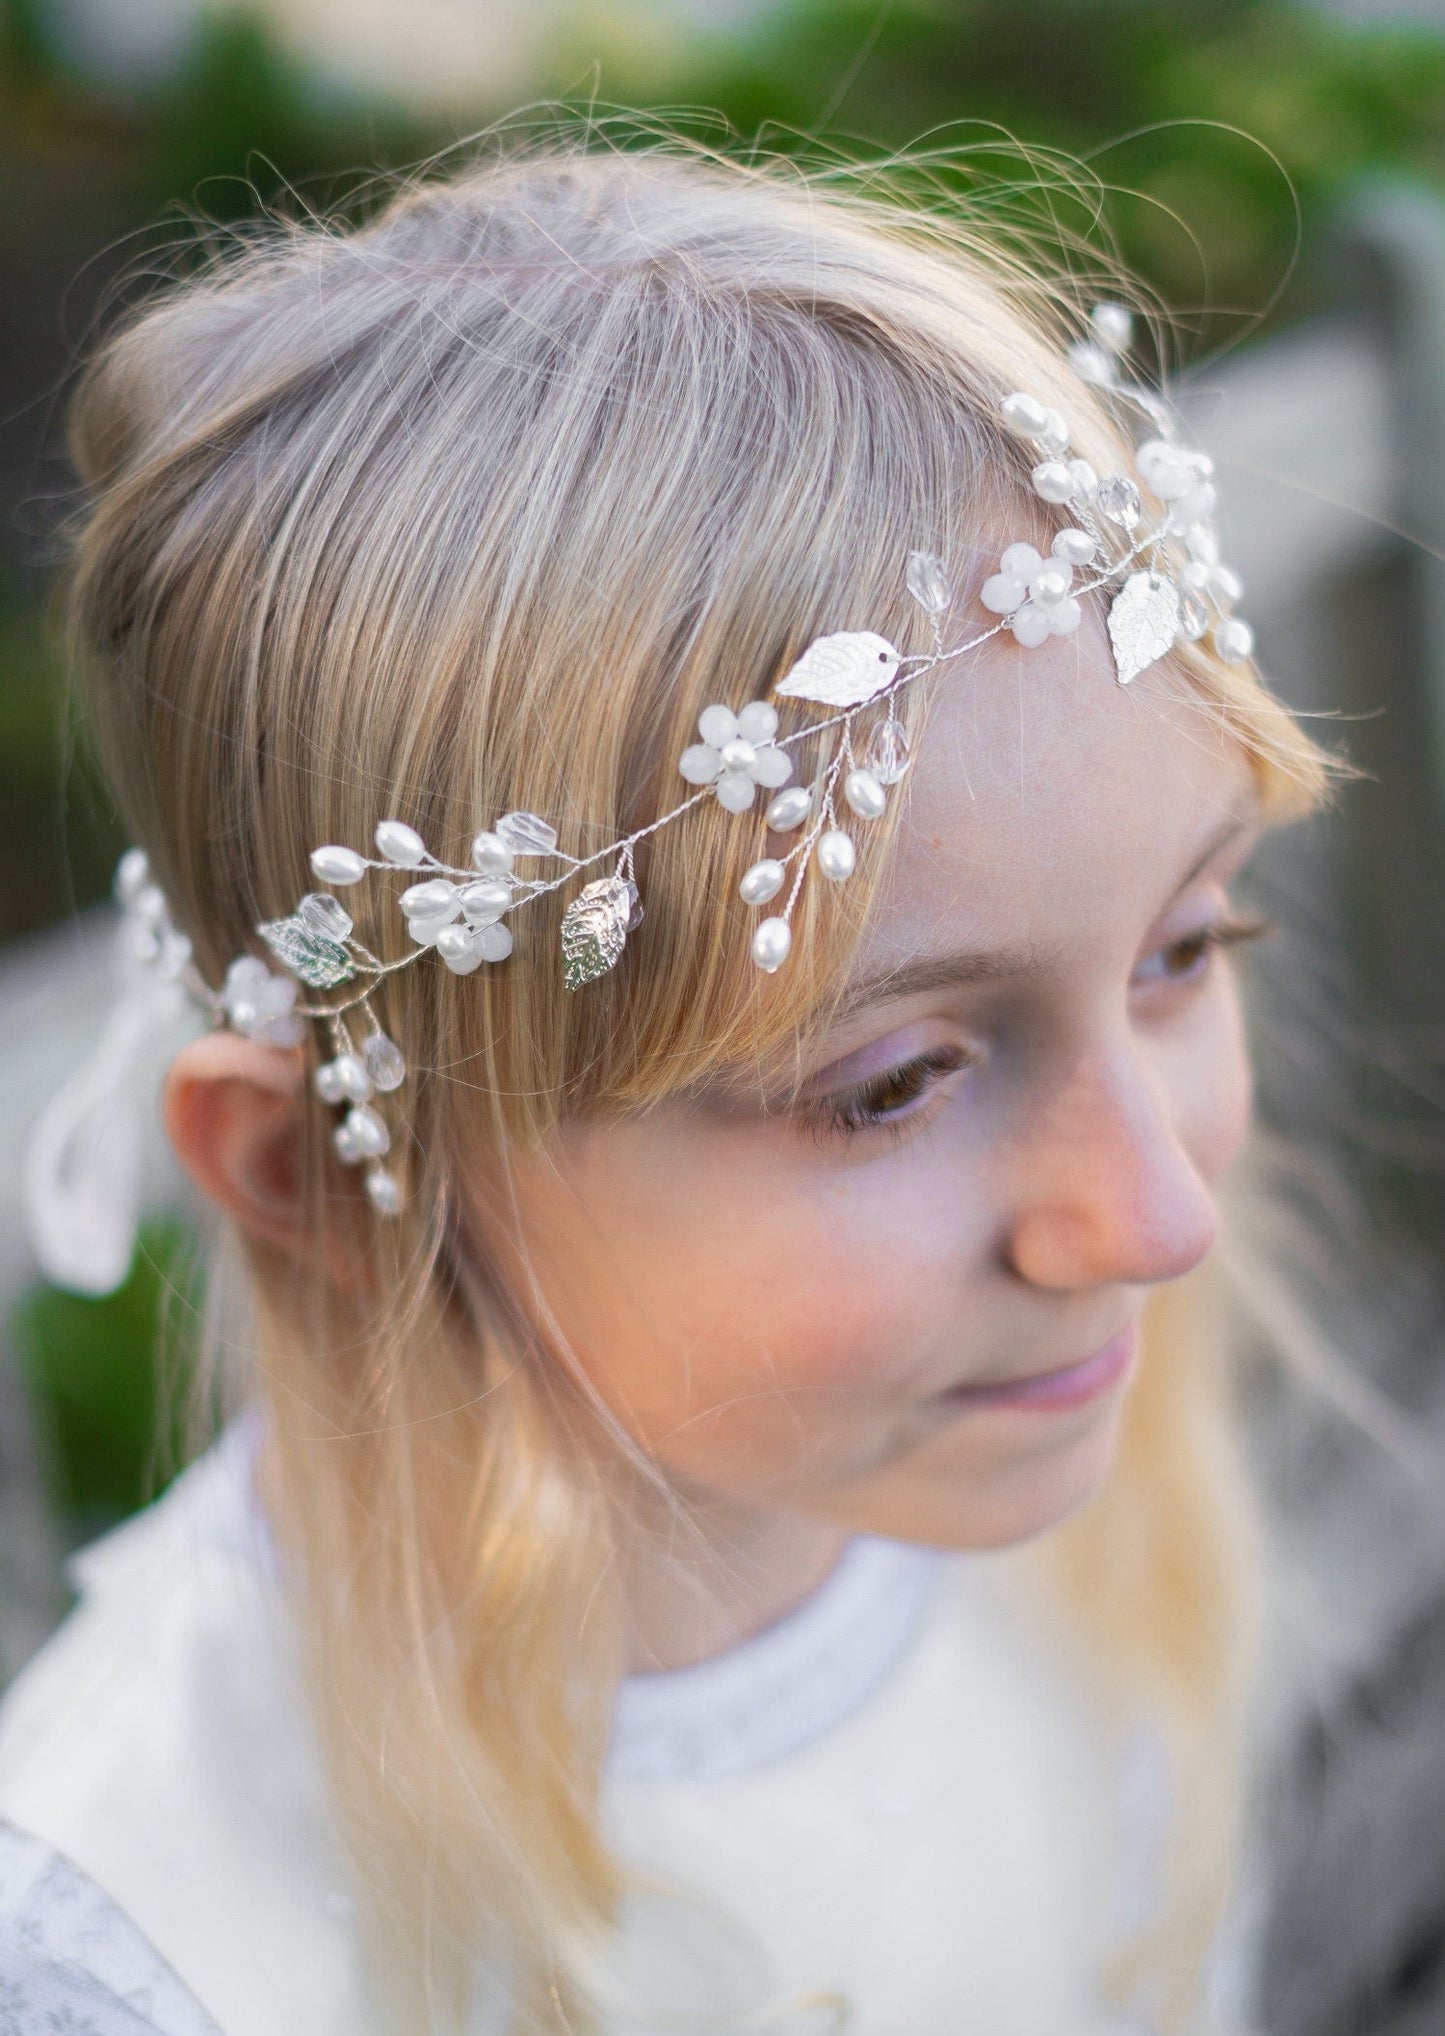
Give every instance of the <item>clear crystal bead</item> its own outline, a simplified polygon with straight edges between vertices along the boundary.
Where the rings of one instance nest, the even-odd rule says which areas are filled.
[[[342,944],[350,936],[354,923],[351,917],[334,897],[325,893],[313,892],[302,897],[296,915],[311,931]]]
[[[865,768],[883,785],[893,785],[902,778],[909,765],[909,738],[906,728],[897,718],[890,716],[874,730],[865,761]]]
[[[401,1086],[406,1077],[406,1065],[401,1051],[389,1037],[379,1030],[369,1034],[362,1044],[361,1057],[367,1074],[376,1090],[386,1092],[394,1091]]]
[[[1210,616],[1208,608],[1198,593],[1187,586],[1181,593],[1179,615],[1179,633],[1187,641],[1198,641],[1203,637],[1209,626]]]
[[[909,553],[906,578],[908,590],[927,613],[937,616],[943,614],[950,605],[951,590],[943,562],[935,556],[921,551]]]
[[[505,815],[496,823],[495,832],[515,854],[545,855],[556,852],[558,838],[556,829],[539,815],[525,811],[514,811]]]
[[[1133,531],[1142,518],[1142,502],[1138,488],[1127,477],[1115,475],[1103,480],[1099,485],[1095,499],[1099,513],[1124,530]]]

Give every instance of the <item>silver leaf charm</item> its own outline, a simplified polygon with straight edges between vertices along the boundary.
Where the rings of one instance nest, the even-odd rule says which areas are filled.
[[[1118,683],[1126,684],[1173,647],[1180,625],[1179,591],[1171,580],[1157,573],[1145,571],[1129,576],[1111,603],[1108,615],[1108,629],[1114,653]]]
[[[299,981],[312,988],[329,989],[349,981],[356,973],[355,965],[344,947],[317,931],[299,915],[260,924],[257,930],[283,967]]]
[[[797,698],[832,707],[851,708],[870,701],[896,678],[901,655],[887,640],[872,632],[839,632],[816,639],[774,689],[779,696]]]
[[[614,877],[589,883],[564,911],[561,928],[564,980],[567,990],[577,990],[611,970],[623,954],[627,931],[640,915],[634,905],[635,887],[626,880]]]

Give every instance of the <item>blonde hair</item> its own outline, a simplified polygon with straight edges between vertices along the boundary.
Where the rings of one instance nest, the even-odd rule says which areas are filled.
[[[917,643],[900,563],[914,545],[957,559],[1028,506],[1025,451],[994,423],[999,394],[1023,385],[1068,411],[1083,455],[1117,466],[1115,429],[1061,352],[1080,321],[1071,293],[953,210],[898,209],[869,179],[668,145],[627,153],[553,137],[413,179],[358,229],[310,219],[246,235],[123,322],[89,365],[73,410],[73,449],[87,492],[73,562],[73,626],[102,757],[210,981],[294,900],[314,844],[358,842],[389,812],[459,850],[481,821],[519,804],[546,813],[581,854],[666,809],[701,707],[760,695],[814,634],[863,626]],[[840,982],[888,850],[876,835],[856,883],[806,894],[793,961],[771,981],[752,969],[736,887],[754,832],[707,807],[652,842],[640,869],[649,921],[613,975],[569,997],[555,965],[558,900],[531,907],[512,964],[463,981],[426,966],[387,986],[380,1015],[412,1068],[403,1219],[371,1236],[375,1289],[321,1297],[279,1252],[245,1240],[272,1511],[304,1599],[310,1685],[339,1811],[377,1922],[378,1970],[400,2027],[459,2029],[473,1961],[491,1960],[510,1980],[517,2032],[592,2026],[621,1882],[596,1820],[609,1700],[621,1667],[615,1552],[621,1514],[649,1477],[559,1350],[526,1322],[460,1222],[458,1183],[484,1175],[504,1191],[509,1155],[573,1112],[640,1108],[702,1073],[807,1037]],[[1059,1577],[1104,1657],[1173,1714],[1195,1772],[1224,1773],[1248,1629],[1224,1338],[1201,1332],[1199,1277],[1155,1298],[1119,1469],[1103,1499],[1055,1539]],[[1246,751],[1270,817],[1288,819],[1321,799],[1331,765],[1254,675],[1195,649],[1180,656],[1204,726]],[[317,1231],[369,1232],[372,1218],[331,1161],[319,1113],[306,1158]],[[1206,1889],[1180,1884],[1175,1972],[1223,1880],[1222,1842]]]

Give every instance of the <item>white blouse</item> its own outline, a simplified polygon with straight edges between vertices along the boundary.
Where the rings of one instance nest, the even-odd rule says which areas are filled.
[[[1099,1980],[1110,1955],[1148,1911],[1168,1791],[1159,1753],[1145,1733],[1120,1734],[1090,1700],[1086,1677],[1020,1590],[1013,1558],[952,1555],[860,1536],[813,1595],[779,1623],[696,1668],[629,1678],[620,1688],[603,1791],[603,1827],[615,1850],[659,1891],[628,1897],[618,1935],[612,2036],[664,2036],[729,2015],[764,2036],[1036,2036],[1131,2036],[1146,2025],[1107,2007]],[[330,1820],[275,1557],[251,1484],[255,1427],[238,1423],[150,1509],[73,1558],[80,1604],[0,1703],[0,1855],[0,2036],[45,2025],[5,2016],[28,1988],[73,1986],[77,2031],[120,2036],[373,2036],[353,1891]],[[1241,1959],[1221,1949],[1212,2029],[1238,2028]],[[502,2036],[505,1993],[483,1984],[476,1999],[475,2036]]]

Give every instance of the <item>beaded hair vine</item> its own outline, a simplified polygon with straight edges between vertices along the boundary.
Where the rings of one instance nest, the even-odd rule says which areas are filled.
[[[393,1135],[376,1100],[406,1080],[404,1056],[379,1026],[370,999],[378,983],[432,951],[458,976],[511,955],[515,914],[530,901],[586,879],[562,913],[560,965],[567,989],[578,990],[615,967],[643,915],[633,858],[638,845],[709,799],[741,817],[766,793],[765,828],[794,845],[751,863],[738,889],[748,907],[776,906],[751,933],[751,958],[766,973],[782,967],[792,944],[791,915],[810,869],[836,884],[852,876],[861,839],[909,768],[909,737],[894,708],[900,692],[923,675],[1006,632],[1027,649],[1079,629],[1082,595],[1111,588],[1107,622],[1118,684],[1126,685],[1179,642],[1211,637],[1220,659],[1240,663],[1253,653],[1253,631],[1232,612],[1242,588],[1219,557],[1212,461],[1182,442],[1169,406],[1125,372],[1132,322],[1124,307],[1104,303],[1092,312],[1090,337],[1069,349],[1074,371],[1138,415],[1147,433],[1133,450],[1134,474],[1102,477],[1070,452],[1070,429],[1058,411],[1017,390],[999,404],[1003,424],[1038,454],[1030,479],[1035,496],[1071,517],[1045,555],[1026,541],[1009,544],[978,596],[993,622],[958,644],[945,646],[942,622],[954,599],[945,563],[919,550],[906,559],[906,586],[931,627],[932,649],[908,655],[871,630],[829,633],[814,640],[772,689],[773,698],[827,711],[785,736],[771,700],[707,706],[677,768],[690,793],[651,823],[582,859],[565,852],[550,821],[530,811],[510,811],[474,838],[465,867],[443,862],[404,820],[381,820],[371,856],[339,844],[318,847],[309,858],[316,882],[291,914],[256,927],[279,971],[251,953],[232,961],[219,990],[205,983],[139,848],[127,852],[116,873],[129,959],[188,989],[218,1024],[282,1048],[300,1044],[308,1021],[324,1026],[333,1052],[313,1076],[320,1101],[345,1111],[333,1134],[340,1159],[365,1168],[366,1189],[378,1213],[395,1215],[402,1199],[395,1176],[382,1164]],[[375,872],[405,881],[398,900],[409,948],[383,960],[356,939],[353,918],[337,895]],[[794,783],[793,747],[833,730],[834,742],[810,784]],[[1160,506],[1146,515],[1144,491]]]

